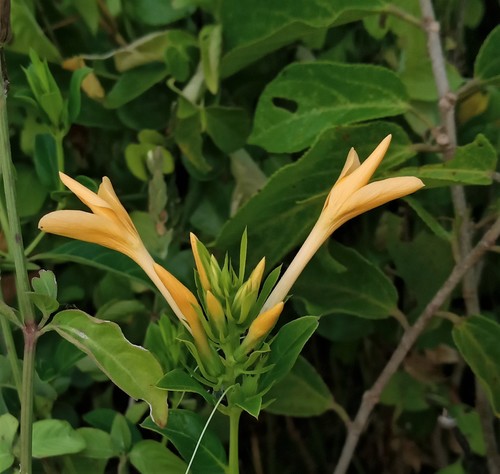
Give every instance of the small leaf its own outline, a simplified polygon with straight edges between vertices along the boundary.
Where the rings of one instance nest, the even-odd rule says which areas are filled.
[[[305,344],[312,335],[318,326],[318,318],[311,316],[304,316],[286,324],[281,328],[270,344],[270,355],[267,362],[272,368],[268,372],[264,373],[259,383],[259,387],[264,394],[268,390],[277,382],[287,375],[294,365],[296,360]]]
[[[41,294],[49,296],[53,298],[53,299],[57,299],[57,282],[55,276],[53,272],[49,270],[40,270],[38,277],[33,277],[31,281],[32,286],[34,290],[37,294]]]
[[[484,80],[500,76],[500,59],[498,52],[500,49],[500,24],[490,32],[490,33],[482,45],[476,58],[474,66],[474,75]]]
[[[202,28],[199,35],[200,50],[202,67],[205,83],[209,91],[213,94],[217,93],[219,85],[219,66],[222,42],[222,30],[220,25],[207,25]]]
[[[323,131],[337,125],[345,125],[377,118],[387,117],[404,113],[408,107],[405,88],[398,77],[390,69],[369,65],[357,65],[318,61],[311,63],[296,63],[288,66],[272,81],[267,86],[259,99],[249,142],[260,146],[271,152],[294,152],[303,150],[312,144]]]
[[[77,433],[85,439],[86,448],[80,453],[82,456],[94,459],[107,459],[118,456],[119,452],[113,446],[110,434],[102,430],[90,427],[77,428]]]
[[[280,381],[273,386],[269,392],[265,395],[264,404],[271,402],[265,409],[266,411],[274,414],[297,417],[308,417],[321,415],[332,408],[333,402],[333,397],[324,381],[314,367],[303,357],[299,356],[292,370]]]
[[[485,390],[496,415],[500,417],[500,366],[498,362],[500,359],[500,326],[497,322],[482,316],[471,316],[454,326],[452,334],[454,341],[462,356],[465,360],[481,383]]]
[[[43,458],[81,452],[85,447],[85,439],[75,430],[71,426],[66,420],[48,419],[39,421],[33,422],[33,458]]]
[[[181,369],[174,369],[166,374],[157,384],[159,388],[171,391],[176,391],[196,393],[200,395],[208,402],[215,405],[215,398],[209,394],[199,382]]]
[[[121,454],[127,453],[130,449],[132,444],[132,437],[131,432],[129,428],[127,419],[121,413],[117,413],[113,421],[111,429],[111,439],[112,445],[117,452]]]
[[[69,124],[74,123],[79,115],[81,107],[81,85],[83,81],[92,71],[92,69],[84,67],[73,72],[71,79],[69,92],[68,105],[68,116]]]
[[[398,371],[393,375],[384,389],[380,397],[380,403],[385,405],[394,406],[403,411],[422,411],[428,408],[428,404],[426,400],[426,386],[412,377],[407,373],[403,371]]]
[[[166,78],[168,74],[165,64],[157,63],[151,63],[128,71],[121,75],[117,82],[109,92],[104,103],[106,107],[113,109],[118,108],[137,98],[156,84]]]
[[[187,466],[185,462],[159,442],[151,440],[143,440],[133,446],[129,454],[129,458],[132,465],[142,474],[156,474],[160,473],[171,474],[185,474]]]
[[[496,169],[497,155],[495,150],[487,138],[483,134],[478,134],[474,142],[463,146],[457,147],[455,155],[453,159],[443,163],[426,165],[419,167],[404,168],[391,175],[397,176],[416,176],[424,180],[427,186],[438,186],[454,184],[473,185],[491,185],[493,173]]]
[[[57,160],[57,155],[55,138],[50,134],[40,134],[36,136],[35,140],[34,161],[36,173],[43,185],[50,191],[58,189],[60,180],[58,174],[59,168]]]
[[[161,426],[165,426],[168,411],[165,392],[154,385],[164,375],[160,365],[150,352],[143,348],[132,344],[124,337],[119,326],[114,323],[94,318],[81,311],[75,310],[67,310],[58,313],[48,327],[56,331],[67,340],[75,345],[88,355],[93,358],[103,372],[120,388],[133,398],[145,400],[150,406],[153,419]]]
[[[172,409],[169,413],[169,420],[168,425],[164,428],[159,428],[148,419],[140,426],[154,431],[164,436],[170,440],[185,460],[190,459],[201,435],[205,422],[199,415],[191,411],[186,410]],[[193,474],[221,474],[225,473],[227,469],[226,462],[226,454],[223,445],[214,433],[208,428],[202,438],[191,468]]]

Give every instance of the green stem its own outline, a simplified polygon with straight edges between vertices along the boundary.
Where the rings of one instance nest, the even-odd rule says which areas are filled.
[[[37,338],[37,328],[35,323],[28,323],[24,329],[24,340],[23,373],[22,383],[23,387],[21,400],[20,443],[20,474],[31,474],[32,470],[32,464],[31,460],[32,454],[32,434],[33,412],[33,396],[34,390],[33,386],[36,344]]]
[[[7,110],[7,89],[5,81],[6,73],[4,69],[3,50],[0,48],[0,169],[3,179],[6,206],[9,230],[6,234],[9,252],[13,259],[15,267],[15,277],[18,303],[24,327],[25,349],[24,348],[21,406],[21,433],[20,437],[21,447],[21,474],[31,474],[31,443],[32,437],[34,361],[37,332],[33,307],[28,297],[29,285],[21,231],[21,227],[16,205],[16,194],[14,168],[11,155]]]
[[[64,156],[63,141],[65,134],[61,131],[57,131],[54,135],[56,146],[56,153],[58,168],[59,171],[64,172],[65,168],[65,161]],[[64,188],[63,182],[59,180],[59,187],[62,191]]]
[[[228,474],[239,474],[239,448],[238,444],[239,436],[239,422],[242,410],[233,406],[230,413],[230,424],[229,459],[229,469]]]

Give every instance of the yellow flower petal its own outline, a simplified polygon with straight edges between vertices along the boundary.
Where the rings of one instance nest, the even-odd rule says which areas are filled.
[[[202,287],[206,291],[212,289],[205,269],[202,262],[201,258],[199,254],[198,245],[199,241],[194,233],[190,233],[190,239],[192,251],[198,273]]]

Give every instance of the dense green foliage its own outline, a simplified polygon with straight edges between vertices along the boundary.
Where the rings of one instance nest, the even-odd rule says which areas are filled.
[[[363,161],[386,135],[393,134],[392,144],[374,179],[412,175],[423,179],[427,188],[359,217],[340,228],[310,263],[294,287],[276,329],[296,320],[294,338],[314,329],[317,316],[320,324],[290,372],[276,357],[274,370],[284,376],[265,396],[258,420],[244,413],[240,435],[240,467],[242,474],[321,473],[333,471],[346,436],[345,417],[354,417],[363,396],[383,369],[404,333],[440,289],[460,256],[460,219],[452,202],[452,186],[464,186],[474,244],[500,214],[497,160],[500,149],[500,4],[492,0],[436,0],[434,4],[446,61],[446,72],[456,103],[457,146],[447,161],[437,90],[418,0],[349,0],[12,0],[11,22],[14,38],[5,51],[10,86],[8,102],[12,152],[17,175],[18,208],[32,277],[42,268],[55,272],[57,289],[47,273],[34,280],[32,300],[46,321],[59,308],[51,330],[40,337],[37,348],[34,417],[34,472],[78,473],[183,473],[218,393],[206,393],[180,376],[163,382],[170,390],[168,424],[160,428],[151,421],[148,404],[131,400],[106,377],[110,363],[132,371],[120,378],[130,395],[161,407],[164,391],[153,385],[166,373],[193,364],[177,320],[140,268],[126,256],[94,245],[38,233],[39,218],[50,210],[84,208],[59,182],[60,169],[95,191],[103,175],[110,178],[152,256],[194,291],[190,230],[222,261],[226,251],[237,268],[241,235],[248,231],[248,269],[266,256],[266,275],[282,263],[285,267],[313,226],[352,146]],[[471,315],[459,286],[439,309],[445,317],[434,317],[383,391],[367,431],[363,433],[349,472],[431,473],[452,474],[488,472],[484,425],[499,431],[474,392],[480,382],[495,414],[500,415],[500,269],[497,246],[477,267],[474,289],[480,300],[480,314]],[[8,472],[16,454],[18,400],[7,356],[0,355],[0,472]],[[228,422],[217,413],[204,436],[191,470],[195,474],[224,473]],[[7,304],[16,305],[11,260],[5,244],[1,246],[2,285]],[[444,409],[455,420],[457,428],[448,431],[437,422]],[[98,336],[102,346],[78,330],[80,323]],[[114,323],[86,323],[89,316],[73,307]],[[139,358],[114,360],[111,355],[122,350]],[[148,348],[156,356],[126,344],[116,323],[131,343]],[[22,330],[13,333],[22,358]],[[3,308],[0,312],[16,322],[16,315]],[[140,380],[133,379],[133,370],[144,371]]]

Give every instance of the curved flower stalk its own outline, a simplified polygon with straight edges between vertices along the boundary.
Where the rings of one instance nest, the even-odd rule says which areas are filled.
[[[153,282],[166,300],[176,315],[191,333],[200,352],[207,357],[211,356],[206,335],[198,317],[197,310],[202,311],[195,297],[187,288],[165,269],[156,263],[145,247],[130,217],[118,198],[109,179],[104,177],[97,194],[63,173],[59,173],[61,180],[83,203],[91,209],[92,213],[78,210],[57,210],[46,215],[39,221],[39,228],[45,232],[101,245],[125,254],[139,265]]]
[[[425,185],[420,179],[411,176],[390,178],[370,183],[369,181],[380,164],[389,146],[392,135],[388,135],[362,164],[355,150],[351,148],[339,177],[327,197],[320,215],[309,235],[286,271],[264,304],[262,312],[266,311],[285,299],[289,291],[307,264],[320,247],[330,236],[333,232],[350,219],[393,200],[413,193]]]

